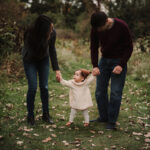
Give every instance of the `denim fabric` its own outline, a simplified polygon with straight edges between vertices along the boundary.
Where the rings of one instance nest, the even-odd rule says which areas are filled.
[[[108,122],[113,123],[115,123],[117,120],[119,113],[122,96],[122,93],[125,81],[126,74],[127,70],[127,66],[124,67],[120,75],[112,73],[114,67],[118,65],[120,61],[120,59],[111,59],[102,57],[99,63],[100,74],[97,78],[96,86],[96,90],[95,94],[98,108],[99,114],[101,119],[108,120]],[[110,97],[108,96],[108,92],[109,80],[111,80],[110,85],[111,83],[110,90]]]
[[[37,87],[37,78],[39,77],[40,96],[41,97],[43,112],[49,112],[48,103],[48,84],[49,68],[50,66],[49,61],[49,57],[47,57],[42,60],[37,62],[32,63],[28,63],[24,61],[24,68],[25,72],[28,82],[27,100],[27,106],[28,116],[34,116],[34,103]]]

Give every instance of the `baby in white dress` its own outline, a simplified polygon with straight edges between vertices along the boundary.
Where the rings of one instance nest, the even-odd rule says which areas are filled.
[[[76,114],[78,110],[80,110],[84,113],[83,114],[85,120],[84,125],[85,127],[89,125],[89,121],[88,108],[92,106],[93,106],[90,90],[88,86],[96,77],[91,74],[91,72],[85,69],[79,69],[81,70],[77,70],[74,75],[72,80],[67,80],[69,81],[64,80],[61,76],[60,82],[61,84],[70,88],[69,97],[69,99],[71,110],[69,121],[66,125],[69,126],[72,124]]]

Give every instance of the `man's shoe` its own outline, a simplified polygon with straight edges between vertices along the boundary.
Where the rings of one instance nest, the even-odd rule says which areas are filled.
[[[116,125],[115,123],[108,123],[106,127],[106,130],[117,130]]]
[[[52,119],[50,119],[49,113],[44,113],[42,117],[42,119],[45,123],[46,122],[50,124],[53,124],[54,123]]]
[[[27,118],[27,122],[28,124],[33,126],[35,123],[34,117],[28,116]]]
[[[108,120],[107,119],[103,119],[99,117],[100,118],[98,118],[94,120],[90,120],[90,122],[108,122]]]

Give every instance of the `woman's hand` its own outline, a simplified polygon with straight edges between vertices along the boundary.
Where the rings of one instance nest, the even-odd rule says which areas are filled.
[[[116,74],[120,74],[122,71],[122,67],[118,65],[113,69],[113,73]]]
[[[56,79],[59,83],[61,79],[61,72],[58,70],[56,70]]]
[[[96,68],[93,68],[92,74],[94,75],[92,76],[96,76],[100,74],[100,71],[98,67],[94,67]]]

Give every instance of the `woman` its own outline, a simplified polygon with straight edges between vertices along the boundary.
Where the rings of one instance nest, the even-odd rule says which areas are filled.
[[[28,113],[27,118],[27,122],[32,125],[34,125],[35,121],[34,120],[34,103],[37,87],[37,74],[39,78],[40,95],[42,103],[42,107],[43,113],[42,120],[49,123],[53,123],[53,122],[50,117],[49,113],[48,98],[48,86],[49,66],[50,66],[49,61],[49,55],[51,60],[52,66],[54,71],[56,71],[56,78],[59,82],[60,78],[60,73],[57,58],[55,46],[56,34],[55,30],[53,29],[53,25],[52,21],[49,17],[42,15],[35,20],[35,21],[33,25],[29,28],[27,30],[24,35],[24,45],[22,53],[23,59],[24,68],[25,72],[28,82],[27,103],[27,109]]]

